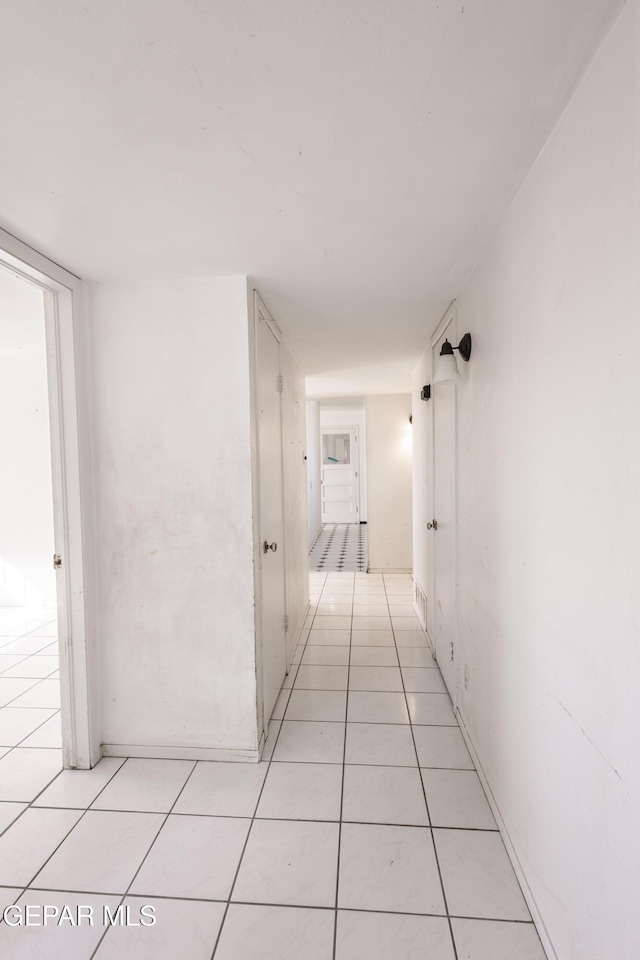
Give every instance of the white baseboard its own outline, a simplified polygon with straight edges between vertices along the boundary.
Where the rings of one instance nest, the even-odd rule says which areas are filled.
[[[435,648],[428,630],[427,624],[423,622],[420,610],[414,601],[412,605],[417,618],[421,625],[426,635],[430,652],[433,658],[435,659]]]
[[[180,746],[150,746],[131,744],[112,744],[106,743],[102,745],[102,756],[113,757],[124,757],[158,759],[177,759],[215,761],[234,762],[258,762],[260,758],[260,749],[250,750]]]
[[[425,627],[425,633],[427,637],[428,645],[432,656],[435,661],[436,658],[436,652],[434,643],[430,635],[429,631]]]
[[[459,709],[456,713],[462,734],[475,766],[510,859],[543,947],[547,955],[548,960],[558,960],[558,955],[552,943],[517,853],[516,849],[508,831],[471,738]]]
[[[302,635],[311,604],[308,600],[296,632],[295,639],[290,649],[287,642],[287,674],[290,672],[293,665],[292,660]],[[258,759],[261,759],[267,737],[267,733],[262,730],[258,752]]]
[[[414,599],[412,602],[412,606],[416,615],[416,616],[420,623],[424,631],[427,632],[426,624],[423,620],[420,608],[419,608]]]
[[[311,540],[308,549],[310,550],[313,545],[321,533],[323,528],[322,523]]]
[[[386,567],[382,568],[368,567],[366,572],[373,574],[407,574],[412,575],[412,568],[390,568]]]
[[[428,645],[432,656],[435,660],[435,649],[426,624],[422,619],[421,612],[417,604],[413,601],[412,605],[417,618],[421,625],[427,637]]]
[[[303,632],[305,624],[311,605],[309,600],[306,605],[298,628],[296,632],[295,639],[289,650],[288,643],[287,646],[287,673],[289,673],[292,665],[292,658],[299,643]]]

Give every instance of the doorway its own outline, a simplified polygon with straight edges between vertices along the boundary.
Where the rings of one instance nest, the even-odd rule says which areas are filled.
[[[357,427],[321,428],[321,486],[322,524],[344,524],[359,523],[359,440]]]
[[[309,523],[309,567],[310,571],[366,572],[368,565],[366,458],[366,427],[364,398],[351,397],[307,401],[307,416]]]
[[[44,681],[24,691],[26,698],[18,705],[14,697],[12,710],[27,709],[49,711],[34,734],[49,742],[60,742],[54,726],[61,725],[62,760],[59,747],[41,746],[41,750],[54,752],[57,767],[88,769],[100,759],[100,707],[97,695],[98,655],[93,606],[94,547],[88,382],[85,333],[82,322],[83,284],[75,277],[5,232],[0,230],[0,274],[14,283],[23,284],[34,302],[41,304],[45,356],[40,355],[41,391],[37,411],[39,427],[47,452],[39,445],[41,484],[50,490],[49,515],[41,524],[44,546],[36,552],[39,559],[3,567],[13,578],[0,601],[4,607],[22,607],[25,615],[6,613],[1,656],[20,658],[10,665],[5,661],[4,680]],[[10,741],[0,751],[0,776],[25,760],[17,751],[33,749],[36,744],[23,748],[22,717],[5,715],[3,740]],[[57,633],[59,640],[59,679],[50,664],[39,660],[21,668],[41,676],[5,677],[6,672],[30,657],[54,657]],[[31,781],[37,780],[37,771],[31,771]],[[43,776],[50,770],[44,763]]]
[[[367,526],[360,521],[360,440],[358,426],[321,428],[320,470],[321,512],[322,526],[309,551],[309,567],[311,571],[367,572]]]
[[[55,551],[53,498],[44,297],[42,289],[6,269],[0,269],[0,442],[3,453],[3,468],[0,472],[0,749],[33,748],[61,751],[60,690],[57,633],[57,590],[53,559]],[[54,761],[51,754],[45,761]]]

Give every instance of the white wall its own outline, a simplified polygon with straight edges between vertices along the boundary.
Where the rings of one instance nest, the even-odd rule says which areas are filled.
[[[257,749],[249,366],[246,278],[172,280],[163,283],[96,286],[91,292],[97,512],[103,701],[103,742],[117,745],[162,745],[168,749],[199,747],[250,750]]]
[[[412,570],[412,427],[410,422],[412,399],[410,394],[397,394],[365,397],[365,408],[367,431],[368,545],[368,566],[371,571]]]
[[[460,709],[551,942],[561,960],[635,960],[640,954],[637,896],[640,885],[640,751],[640,591],[638,533],[640,529],[640,383],[637,372],[640,319],[640,197],[638,89],[639,4],[629,2],[597,56],[490,245],[458,298],[458,333],[472,332],[474,344],[466,382],[458,388],[459,530],[459,667],[470,667],[469,691],[462,684]]]
[[[56,605],[56,585],[52,562],[54,548],[52,479],[43,295],[40,290],[5,271],[0,271],[0,448],[2,452],[2,468],[0,472],[0,605]]]
[[[359,448],[359,512],[360,522],[368,522],[367,452],[367,438],[366,419],[363,398],[357,398],[350,404],[345,400],[336,405],[320,401],[320,427],[353,426],[358,426]]]
[[[320,409],[317,401],[306,401],[306,438],[307,476],[308,530],[308,546],[310,547],[322,528],[321,511],[321,468],[320,445]]]
[[[306,616],[309,600],[308,553],[307,476],[307,463],[305,453],[307,445],[306,426],[305,377],[284,338],[280,345],[280,367],[283,380],[282,406],[283,422],[283,464],[285,543],[286,606],[289,623],[287,635],[287,650],[289,663],[296,647]]]

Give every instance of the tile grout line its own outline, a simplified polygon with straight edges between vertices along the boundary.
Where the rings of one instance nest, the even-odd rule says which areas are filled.
[[[60,708],[23,707],[12,707],[5,705],[2,709],[12,709],[39,710],[41,709],[53,711],[50,716],[46,718],[15,744],[11,745],[1,745],[8,748],[8,753],[3,756],[7,756],[13,750],[23,745],[25,741],[38,731],[44,724],[60,713]],[[62,750],[59,747],[34,747],[30,749],[55,749]]]
[[[334,923],[333,952],[333,960],[336,960],[338,928],[338,916],[340,881],[340,868],[344,798],[344,787],[346,763],[346,753],[348,722],[349,698],[349,685],[351,665],[351,646],[353,626],[353,598],[355,594],[355,588],[356,578],[354,573],[352,597],[351,625],[349,639],[349,651],[347,669],[347,688],[345,702],[345,713],[342,770],[338,835],[336,874],[335,912]]]
[[[458,960],[458,954],[454,936],[452,923],[439,859],[434,837],[432,820],[431,816],[423,778],[421,773],[420,760],[414,735],[413,724],[404,679],[401,670],[402,683],[406,708],[409,720],[409,727],[416,758],[416,762],[424,799],[427,815],[429,827],[428,827],[437,868],[446,916],[455,960]],[[392,624],[392,630],[396,647],[396,653],[398,660],[398,664],[400,667],[400,662],[397,644],[395,638],[395,630]],[[386,581],[385,583],[385,593],[386,591]]]
[[[60,713],[60,707],[56,708],[12,708],[15,709],[54,709],[54,713],[31,731],[16,744],[9,745],[7,751],[0,759],[1,760],[9,756],[16,748],[29,749],[52,749],[57,750],[61,755],[61,747],[56,747],[52,748],[46,747],[39,748],[27,747],[22,747],[25,741],[58,713]],[[57,777],[62,770],[62,767],[42,788],[32,801],[6,801],[11,802],[27,803],[28,804],[18,817],[8,825],[4,830],[0,831],[0,837],[15,823],[37,798]],[[25,654],[15,667],[28,662],[33,656],[44,655],[40,652],[49,647],[55,641],[57,646],[59,642],[57,635],[56,637],[48,638],[42,638],[46,640],[52,639],[50,643],[45,643],[41,649],[30,654]],[[13,678],[5,677],[3,672],[0,678],[9,679],[36,679],[35,683],[20,695],[1,707],[0,710],[4,709],[25,693],[29,692],[45,679],[52,679],[51,675],[40,678]],[[0,649],[0,657],[2,654],[2,649],[14,642],[30,637],[30,633],[24,633],[3,645]],[[33,629],[36,630],[50,623],[56,622],[56,617],[50,621],[46,621]],[[56,656],[58,660],[58,665],[55,670],[51,671],[52,674],[59,670],[59,652]],[[59,678],[52,678],[57,680],[59,686]],[[9,670],[15,668],[6,668]]]
[[[53,636],[55,640],[58,634],[57,625],[57,615],[50,620],[47,620],[41,623],[27,631],[15,636],[13,632],[10,634],[2,634],[0,638],[9,637],[13,638],[6,641],[7,644],[19,639],[26,637],[31,637],[34,632],[48,626],[53,623],[56,623],[56,632]],[[49,635],[41,635],[45,640],[49,638]],[[13,609],[19,610],[21,607],[10,608]],[[2,644],[3,647],[6,644]]]
[[[289,702],[297,676],[308,641],[308,637],[316,614],[314,613],[309,631],[305,640],[300,660],[296,665],[295,674],[291,688],[281,688],[280,694],[284,689],[288,689],[288,694],[282,717],[267,764],[267,769],[259,792],[239,859],[229,891],[223,914],[213,947],[210,960],[214,960],[223,932],[231,904],[234,891],[255,821],[258,810],[273,761],[273,756],[277,747]]]
[[[75,808],[55,807],[49,808],[45,806],[39,807],[36,809],[82,809],[88,811],[110,783],[115,776],[124,766],[130,758],[124,758],[123,761],[112,774],[104,785],[97,793],[86,808],[81,807]],[[65,772],[73,772],[74,768],[67,770],[61,769],[52,780],[44,787],[39,792],[30,803],[31,807],[41,795]],[[119,758],[107,758],[101,757],[100,762],[104,759],[121,759]]]
[[[141,813],[155,815],[164,811],[123,808],[51,806],[39,805],[33,809],[40,810],[78,812],[121,813]],[[339,819],[326,818],[300,817],[293,818],[270,816],[255,816],[257,820],[280,823],[288,821],[294,822],[321,823],[340,823]],[[190,817],[204,819],[213,818],[218,819],[251,820],[254,816],[240,816],[233,814],[215,814],[189,813],[171,810],[171,815],[175,817]],[[389,821],[371,820],[346,820],[342,822],[360,825],[381,825],[413,828],[426,826],[419,823],[397,823]],[[433,830],[462,831],[481,833],[499,833],[498,829],[486,827],[435,826]],[[371,766],[383,770],[414,769],[414,766],[370,764],[349,764],[349,766]],[[420,768],[424,769],[457,769],[455,768]],[[22,816],[22,812],[11,824],[15,823]],[[0,883],[0,887],[13,885]],[[304,761],[292,761],[294,765]],[[216,761],[192,761],[196,762],[218,762]],[[331,766],[343,766],[336,763]],[[117,774],[118,770],[113,774],[111,779]],[[127,758],[131,759],[147,759],[145,758]],[[463,769],[461,772],[472,772]],[[322,765],[327,765],[323,760]]]
[[[384,688],[372,688],[328,687],[310,687],[304,686],[297,688],[297,692],[307,692],[312,693],[316,692],[331,693],[347,692],[348,688],[351,692],[362,693],[403,693],[403,690]],[[407,691],[407,692],[419,694],[426,694],[430,696],[449,696],[444,691],[415,691]],[[365,669],[398,669],[394,666],[364,665]],[[306,664],[303,666],[312,666],[323,667],[328,666],[347,667],[348,664]],[[441,725],[445,726],[447,725],[454,726],[454,724],[417,724],[426,726]],[[353,664],[354,669],[359,669],[361,665]],[[293,689],[284,687],[281,689]]]
[[[32,632],[54,621],[52,620],[40,624],[31,631],[27,633],[23,633],[16,637],[12,634],[10,639],[0,645],[0,656],[6,655],[7,656],[18,656],[22,658],[12,667],[5,668],[7,670],[11,670],[23,663],[25,663],[32,657],[38,654],[40,652],[38,651],[34,653],[21,655],[19,654],[2,654],[3,649],[13,643],[25,638]],[[0,836],[4,835],[22,816],[30,807],[33,801],[3,801],[7,802],[26,803],[25,807],[16,818],[9,823],[0,833]],[[6,670],[0,674],[0,679],[34,679],[36,682],[23,693],[25,693],[37,686],[40,681],[44,679],[49,679],[50,675],[46,677],[37,678],[23,677],[5,677]],[[17,744],[8,746],[7,750],[0,759],[4,759],[4,757],[8,757],[13,751],[18,746],[40,727],[37,727],[21,741]],[[20,889],[20,893],[17,899],[18,901],[28,888],[21,884],[14,887],[9,887],[9,885],[0,885],[0,888]],[[5,708],[9,704],[3,704],[0,710]],[[44,790],[52,781],[51,779],[43,789]],[[42,649],[50,645],[45,643]],[[7,703],[9,703],[18,698],[14,698]],[[59,775],[55,774],[53,778],[54,779]],[[36,708],[23,708],[26,709],[38,709]],[[52,674],[57,670],[51,670]],[[0,923],[4,922],[1,918]]]
[[[33,807],[33,805],[40,795],[46,791],[61,774],[66,771],[60,770],[39,792],[15,820],[11,822],[7,829],[17,823],[28,810],[33,809],[65,809],[82,810],[81,814],[75,822],[64,835],[60,841],[38,868],[30,880],[24,887],[20,896],[28,891],[39,874],[59,849],[73,831],[84,818],[90,808],[61,808]],[[125,761],[114,772],[102,789],[98,793],[92,802],[92,804],[124,765]]]
[[[257,814],[272,762],[277,762],[273,758],[288,706],[293,692],[294,692],[306,650],[310,643],[310,635],[317,613],[317,606],[321,599],[324,589],[330,589],[327,585],[327,574],[325,574],[316,609],[311,620],[311,625],[306,632],[306,637],[303,644],[300,659],[296,664],[292,664],[292,671],[294,675],[292,684],[290,688],[282,688],[281,693],[286,689],[288,693],[287,700],[284,711],[267,764],[267,771],[264,777],[254,812],[251,818],[251,822],[240,858],[230,893],[226,902],[226,906],[214,948],[214,954],[217,948],[231,902],[231,897],[236,883],[253,825],[256,819],[261,820],[280,822],[286,822],[290,818],[266,817],[260,818]],[[457,950],[453,933],[452,924],[439,862],[437,850],[434,839],[434,832],[440,828],[433,826],[429,811],[425,785],[421,774],[421,770],[414,732],[414,724],[408,709],[408,697],[402,665],[400,661],[400,652],[397,642],[395,630],[392,624],[391,630],[394,640],[393,648],[396,656],[397,667],[400,671],[402,682],[402,691],[357,691],[361,692],[402,692],[409,717],[409,725],[417,761],[418,773],[421,779],[421,786],[426,806],[429,823],[428,828],[431,834],[435,858],[438,870],[447,917],[454,951],[457,959]],[[339,834],[336,888],[336,902],[334,907],[321,907],[311,904],[283,904],[271,903],[270,906],[309,909],[331,910],[335,913],[334,928],[334,960],[337,943],[338,897],[339,872],[340,868],[340,842],[343,819],[344,793],[344,786],[346,767],[346,733],[348,722],[348,699],[349,695],[351,662],[353,642],[353,626],[350,631],[348,663],[347,668],[347,680],[345,714],[345,740],[343,745],[342,774],[342,781],[340,807]],[[93,805],[127,762],[128,757],[116,769],[91,801],[90,805],[86,808],[60,807],[50,807],[42,806],[34,809],[82,810],[82,812],[78,819],[66,834],[54,850],[39,868],[35,875],[27,886],[23,888],[19,883],[16,888],[22,889],[18,899],[31,889],[33,882],[49,861],[88,812],[93,809]],[[131,888],[144,865],[169,817],[173,812],[178,801],[196,768],[202,761],[194,761],[192,768],[185,781],[148,848],[146,853],[134,874],[124,894],[120,896],[120,906],[130,894]],[[410,911],[368,910],[361,908],[343,908],[354,913],[376,913],[391,916],[396,914],[410,916],[429,916],[442,918],[442,914],[414,913]],[[58,778],[65,771],[60,770],[40,791],[32,800],[28,802],[25,808],[6,829],[13,825],[27,809],[31,809],[38,799]],[[507,923],[532,925],[532,920],[517,920],[513,919],[507,920],[497,917],[473,917],[467,918],[456,915],[454,919],[472,919],[478,921],[492,922],[499,921]],[[196,897],[174,897],[167,895],[158,895],[157,900],[178,900],[188,902],[217,903],[225,903],[225,901],[212,900],[208,898]],[[484,828],[450,827],[442,829],[494,833],[495,829]],[[354,575],[354,587],[352,593],[351,610],[351,622],[353,625],[355,598],[355,593],[358,581]],[[434,728],[449,728],[459,724],[422,724],[418,725]],[[107,927],[91,956],[93,958],[104,940],[109,928]],[[21,741],[9,749],[7,755],[14,749],[18,747],[36,731],[31,732]],[[50,679],[50,677],[33,678],[37,681],[29,690],[34,689],[43,679]],[[160,811],[138,811],[133,812],[156,814]],[[337,821],[314,820],[302,822],[327,822],[333,823]],[[238,901],[234,903],[251,905],[251,901]],[[296,688],[308,692],[313,692],[314,688]],[[25,662],[33,656],[37,656],[38,652],[26,656]],[[384,764],[380,765],[375,764],[372,766],[390,767],[394,766]],[[393,825],[402,826],[413,828],[411,824]],[[366,664],[362,666],[384,666],[377,664]],[[88,891],[69,891],[67,892],[88,893]],[[119,896],[116,894],[105,894],[101,896]],[[259,906],[264,906],[266,902],[253,904]],[[437,693],[439,691],[425,691],[425,693]],[[437,769],[462,769],[460,768],[433,768]],[[51,717],[38,726],[36,730],[50,719]],[[0,889],[10,886],[0,884]],[[123,810],[116,810],[112,812],[127,812]],[[414,769],[413,765],[404,769]],[[53,716],[60,710],[54,710]],[[382,825],[378,822],[370,825]],[[424,829],[423,825],[414,825]],[[327,664],[321,664],[317,666],[327,666]],[[386,592],[386,581],[382,581],[385,585]],[[23,708],[27,709],[38,709],[36,708]],[[368,644],[366,648],[371,649]],[[31,678],[19,678],[23,679],[33,679]],[[6,706],[14,701],[10,701]],[[210,816],[203,814],[202,816]]]
[[[317,910],[333,913],[336,909],[332,906],[324,906],[305,904],[297,904],[236,900],[233,905],[282,907],[286,909]],[[445,919],[442,914],[424,913],[418,913],[410,911],[394,911],[371,908],[343,907],[344,912],[361,913],[371,913],[390,916],[431,917],[437,919]],[[496,917],[479,917],[461,914],[454,915],[454,919],[463,919],[477,921],[507,923],[523,926],[535,927],[532,920],[507,919]],[[186,903],[211,903],[226,904],[225,900],[170,895],[154,894],[154,899],[171,901],[175,900]],[[90,892],[85,890],[78,890],[70,888],[56,888],[55,893],[87,894],[98,897],[119,896],[105,891]],[[131,896],[142,898],[141,894],[131,894]],[[45,888],[30,888],[38,890]],[[0,891],[4,886],[0,885]]]
[[[373,724],[378,725],[407,727],[409,724],[406,722],[382,720],[350,720],[349,723],[360,724]],[[291,718],[286,722],[311,723],[329,723],[342,724],[342,720],[307,719],[301,720]],[[414,724],[421,727],[456,728],[456,724]],[[344,690],[314,691],[316,690],[306,691],[308,690],[301,691],[297,690],[296,692],[317,692],[340,693],[344,693],[348,692]],[[351,690],[352,693],[364,692],[379,693],[389,692],[390,693],[403,693],[403,691],[367,691]],[[293,688],[285,688],[289,691],[293,691]],[[278,720],[282,720],[285,718],[272,718]]]
[[[32,677],[6,676],[4,673],[0,675],[0,679],[33,680],[34,682],[32,686],[23,691],[6,703],[2,705],[2,709],[12,703],[21,696],[29,692],[45,680],[51,679],[53,678],[49,675],[42,677]],[[15,669],[15,666],[19,666],[19,663],[12,668],[7,668],[8,670]],[[28,659],[33,656],[37,656],[39,654],[29,655]],[[59,668],[56,668],[50,672],[53,673]]]
[[[44,680],[52,679],[54,680],[58,678],[51,676],[60,668],[57,666],[51,670],[50,674],[38,677],[14,675],[10,676],[6,675],[12,670],[14,670],[21,664],[19,663],[7,668],[4,672],[0,674],[0,679],[34,680],[34,686],[38,683]],[[39,656],[39,654],[31,654],[26,657],[27,660],[35,656]],[[32,687],[22,692],[24,693],[28,692]],[[54,655],[49,658],[54,660]]]
[[[10,755],[15,749],[36,749],[55,750],[61,754],[61,747],[31,747],[23,746],[25,740],[34,734],[45,724],[50,720],[58,713],[61,713],[59,708],[51,716],[47,718],[16,744],[7,747],[7,752],[0,759],[1,760]],[[43,790],[63,771],[62,767],[43,788]],[[8,802],[28,802],[26,801],[5,801]],[[23,708],[26,709],[40,709],[38,708]]]
[[[166,814],[147,849],[146,852],[134,873],[128,885],[126,890],[122,895],[116,894],[107,894],[120,897],[117,909],[122,906],[131,888],[157,840],[159,835],[167,822],[171,813],[191,778],[200,761],[193,761],[193,765],[183,784]],[[107,926],[91,954],[88,960],[93,960],[96,954],[112,926]],[[117,769],[116,774],[120,772],[129,760],[135,758],[126,758],[124,763]],[[162,813],[158,811],[131,811],[147,815],[151,813]],[[96,802],[101,792],[93,799],[92,804]]]
[[[3,656],[14,657],[18,658],[17,662],[3,670],[0,674],[3,678],[7,672],[23,666],[25,665],[26,661],[36,656],[40,656],[59,660],[59,653],[53,654],[45,654],[40,651],[29,653],[3,653],[3,647],[0,647],[0,658]],[[40,649],[47,649],[53,642],[57,643],[59,638],[55,637],[51,639],[51,643]],[[19,640],[26,639],[26,636],[22,636],[16,639]],[[43,679],[43,677],[38,677],[35,679]],[[55,672],[56,667],[51,672]]]

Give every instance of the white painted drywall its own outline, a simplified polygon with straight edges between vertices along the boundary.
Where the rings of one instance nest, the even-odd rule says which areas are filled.
[[[321,513],[321,468],[320,445],[320,409],[317,401],[306,401],[306,439],[307,473],[308,532],[308,546],[310,547],[322,528]]]
[[[285,547],[286,609],[289,620],[287,635],[287,655],[290,663],[305,620],[309,602],[307,483],[307,463],[305,453],[307,445],[306,422],[305,377],[283,337],[280,344],[280,367],[283,380],[282,404]]]
[[[162,283],[93,286],[91,293],[99,583],[102,661],[103,741],[110,744],[146,746],[255,750],[257,746],[249,363],[246,278],[170,280]]]
[[[368,566],[371,571],[412,570],[412,426],[410,422],[412,399],[410,394],[366,396],[365,407],[367,430],[367,447],[366,451],[368,502]]]
[[[360,522],[368,522],[367,458],[367,439],[366,418],[363,398],[359,397],[350,402],[346,399],[332,402],[320,401],[320,428],[329,427],[354,426],[358,427],[359,459],[359,510]]]
[[[474,344],[466,382],[458,388],[459,534],[459,670],[470,668],[469,689],[460,684],[461,711],[545,927],[560,960],[635,960],[640,954],[637,902],[640,885],[640,696],[640,381],[636,370],[640,332],[640,101],[638,97],[640,4],[633,0],[609,34],[494,238],[458,297],[458,333],[472,332]]]
[[[52,562],[54,549],[52,478],[43,294],[40,290],[3,269],[0,273],[0,448],[2,452],[2,468],[0,472],[0,605],[54,606],[56,602],[56,585]]]

